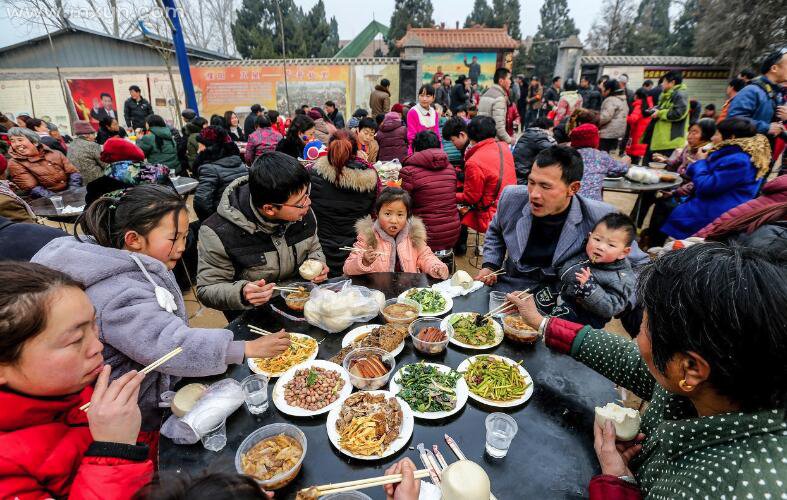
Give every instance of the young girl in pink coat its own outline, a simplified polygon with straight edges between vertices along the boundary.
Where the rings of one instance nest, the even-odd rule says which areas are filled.
[[[437,258],[427,244],[427,235],[425,226],[419,218],[411,216],[411,199],[409,194],[402,189],[390,187],[383,190],[376,202],[377,221],[373,221],[370,216],[360,220],[355,224],[358,235],[354,248],[360,249],[350,253],[343,267],[344,273],[349,276],[378,272],[405,272],[416,273],[423,272],[435,278],[446,279],[450,276],[447,265]]]
[[[422,85],[418,93],[418,104],[409,110],[406,120],[408,149],[408,154],[413,154],[413,141],[415,137],[420,131],[431,130],[440,138],[439,117],[436,110],[432,105],[435,98],[435,89],[430,85]]]

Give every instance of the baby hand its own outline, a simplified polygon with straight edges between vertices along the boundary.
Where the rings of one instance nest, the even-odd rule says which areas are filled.
[[[590,278],[591,277],[591,273],[589,268],[583,268],[579,273],[575,273],[575,276],[577,280],[581,286],[584,286]]]

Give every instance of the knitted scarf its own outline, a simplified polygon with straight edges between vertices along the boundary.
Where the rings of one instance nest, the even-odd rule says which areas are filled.
[[[757,170],[756,179],[764,177],[770,171],[771,149],[768,139],[764,135],[759,134],[748,138],[736,138],[725,140],[720,143],[710,150],[715,152],[725,146],[737,146],[750,156],[752,162]]]

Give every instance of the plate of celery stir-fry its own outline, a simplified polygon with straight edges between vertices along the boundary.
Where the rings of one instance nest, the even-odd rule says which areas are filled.
[[[469,390],[469,397],[486,405],[503,408],[514,407],[527,401],[533,395],[533,379],[521,364],[505,357],[494,355],[478,355],[465,359],[456,370],[462,373]]]
[[[460,411],[466,404],[469,394],[467,384],[460,373],[444,365],[422,362],[404,365],[393,377],[390,382],[390,392],[407,402],[410,406],[416,418],[427,419],[438,419],[450,416]]]

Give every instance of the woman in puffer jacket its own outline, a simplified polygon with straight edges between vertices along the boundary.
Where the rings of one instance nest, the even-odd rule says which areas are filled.
[[[35,132],[17,127],[13,127],[7,132],[11,143],[10,158],[8,165],[8,178],[24,191],[28,191],[32,197],[49,197],[70,187],[82,185],[82,178],[77,169],[60,151],[53,150],[41,143],[39,137]]]
[[[206,219],[215,212],[225,189],[231,182],[237,178],[248,174],[249,170],[240,157],[240,153],[237,146],[223,128],[210,126],[202,130],[197,138],[201,150],[198,154],[194,166],[198,173],[199,183],[195,193],[193,204],[197,216],[201,221]]]
[[[403,189],[409,192],[412,198],[412,210],[414,215],[421,218],[426,227],[429,247],[434,251],[452,249],[459,236],[460,226],[459,214],[456,205],[456,171],[450,163],[446,154],[441,148],[439,138],[431,131],[422,131],[417,134],[413,142],[414,153],[406,158],[400,173]]]
[[[407,130],[405,126],[402,122],[401,115],[395,112],[388,112],[385,116],[376,134],[376,140],[379,146],[378,161],[389,161],[397,159],[401,162],[407,155],[408,146],[407,137]]]
[[[148,446],[138,443],[140,416],[137,398],[144,375],[133,370],[110,383],[110,369],[104,362],[96,325],[95,310],[81,284],[62,273],[37,264],[10,262],[0,264],[0,403],[3,410],[0,414],[0,498],[27,500],[50,498],[95,499],[129,499],[152,478],[153,464],[148,458]],[[86,412],[79,408],[89,401],[91,406]]]
[[[619,141],[625,134],[626,128],[626,121],[628,113],[628,106],[626,98],[625,89],[622,88],[617,80],[611,79],[604,83],[604,94],[605,98],[602,104],[599,120],[599,128],[600,144],[599,149],[606,152],[616,149]]]

